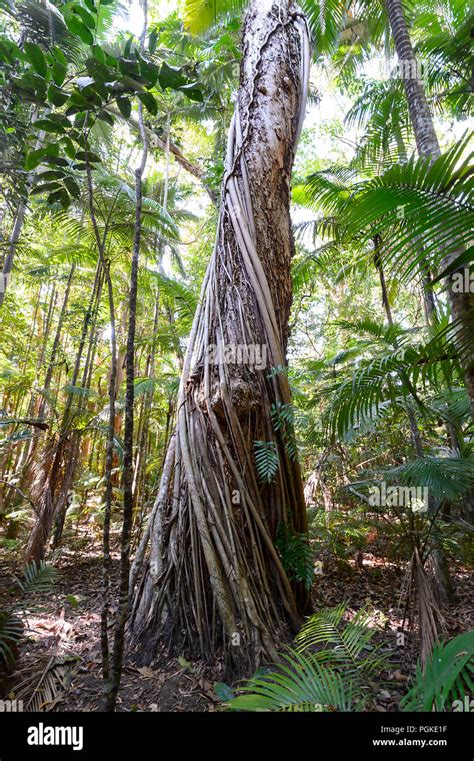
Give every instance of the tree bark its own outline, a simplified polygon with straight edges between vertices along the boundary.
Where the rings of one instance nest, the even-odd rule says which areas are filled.
[[[27,206],[26,202],[21,201],[17,210],[12,232],[9,241],[9,250],[2,267],[0,286],[0,308],[2,307],[8,283],[11,276],[16,249],[20,238],[24,223]]]
[[[274,545],[278,525],[300,534],[307,531],[306,515],[299,464],[289,450],[286,426],[275,424],[275,416],[291,404],[285,357],[292,295],[290,269],[293,246],[289,213],[291,168],[303,118],[309,66],[309,39],[305,19],[293,2],[254,1],[246,15],[238,97],[229,135],[216,244],[206,275],[184,363],[178,400],[177,424],[164,465],[161,484],[149,524],[151,550],[133,600],[131,620],[132,641],[139,660],[150,663],[162,642],[175,650],[210,658],[223,646],[228,667],[249,668],[276,654],[277,641],[298,625],[309,596],[301,584],[291,584]],[[261,481],[254,454],[254,441],[264,442],[278,454],[278,471],[268,484]],[[250,360],[252,347],[267,359],[261,364]],[[137,566],[132,569],[132,581],[137,577]]]

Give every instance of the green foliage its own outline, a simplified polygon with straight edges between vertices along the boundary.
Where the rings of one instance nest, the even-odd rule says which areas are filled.
[[[0,672],[9,673],[14,666],[17,655],[17,648],[21,641],[24,632],[26,619],[25,610],[26,604],[30,607],[35,604],[34,599],[35,595],[49,590],[56,579],[57,573],[53,567],[42,562],[38,565],[33,561],[25,567],[22,578],[13,577],[21,593],[21,598],[12,611],[0,611]],[[22,614],[18,615],[18,610],[23,610]]]
[[[25,42],[23,55],[18,49],[12,50],[11,41],[6,38],[0,39],[0,57],[8,66],[5,83],[19,106],[26,100],[34,105],[37,116],[29,121],[29,134],[25,134],[21,148],[24,158],[24,167],[29,173],[41,167],[47,170],[41,174],[35,173],[30,176],[31,191],[36,195],[46,194],[49,204],[68,208],[73,200],[81,197],[82,172],[96,169],[103,159],[91,147],[91,130],[101,121],[113,126],[115,118],[110,108],[115,104],[123,118],[130,119],[134,105],[139,100],[151,114],[157,114],[156,88],[177,90],[191,100],[203,101],[203,97],[198,81],[189,78],[182,68],[172,67],[156,53],[152,55],[140,49],[131,36],[117,55],[112,55],[109,48],[98,38],[100,7],[91,3],[89,8],[75,3],[64,5],[55,13],[76,45],[70,50],[50,45],[43,40]],[[84,44],[88,49],[79,67],[76,62],[77,47],[82,50]],[[41,14],[41,4],[29,0],[31,8]],[[19,56],[14,67],[14,52]]]
[[[409,691],[404,697],[400,706],[403,711],[453,711],[453,701],[457,700],[464,701],[465,696],[472,697],[474,690],[474,629],[459,635],[447,642],[438,642],[434,645],[432,653],[424,668],[418,664],[414,682]]]
[[[408,461],[401,465],[386,471],[386,475],[399,483],[428,488],[430,493],[439,500],[445,499],[455,500],[470,492],[474,485],[474,460],[473,456],[464,458],[456,453],[447,453],[448,456],[441,457],[432,455]]]
[[[272,482],[276,475],[279,465],[279,458],[277,448],[275,442],[271,441],[254,441],[254,452],[257,471],[260,480],[268,483]]]
[[[271,406],[271,415],[274,431],[279,433],[283,441],[287,453],[290,460],[296,460],[298,455],[297,446],[295,436],[294,427],[295,407],[291,404],[284,404],[280,402]]]
[[[21,578],[14,577],[18,586],[21,591],[23,596],[26,596],[48,591],[54,583],[57,577],[57,572],[55,568],[42,560],[38,565],[33,559],[25,568]]]
[[[371,529],[370,524],[362,512],[362,507],[356,506],[346,510],[334,509],[326,512],[323,508],[311,508],[308,513],[309,525],[309,535],[313,545],[315,554],[326,551],[334,557],[345,560],[352,555],[356,549],[361,549],[367,545],[367,536]]]
[[[336,607],[320,611],[309,618],[295,639],[298,651],[302,652],[322,647],[318,652],[318,658],[323,662],[327,662],[333,667],[342,669],[347,676],[362,689],[364,683],[371,675],[381,671],[386,660],[378,651],[377,647],[370,644],[377,630],[370,626],[373,617],[367,610],[361,609],[348,621],[343,621],[347,613],[345,602]]]
[[[237,696],[227,702],[231,710],[256,711],[348,711],[361,709],[367,699],[367,681],[370,676],[382,669],[384,661],[376,646],[370,645],[375,629],[369,627],[370,615],[362,609],[348,622],[342,622],[347,612],[344,604],[332,609],[325,609],[310,617],[295,640],[297,647],[280,655],[282,661],[268,671],[258,672],[243,686],[237,690]],[[314,651],[315,646],[322,649]]]
[[[307,589],[310,589],[313,581],[314,572],[313,563],[313,553],[306,534],[298,533],[288,525],[280,523],[277,529],[277,534],[275,544],[281,559],[284,568],[290,581],[295,581],[302,582]]]
[[[248,681],[246,685],[238,690],[238,695],[227,703],[231,710],[244,711],[314,712],[329,711],[352,711],[350,686],[344,681],[343,676],[333,669],[319,661],[316,655],[303,655],[297,651],[291,649],[286,653],[281,654],[281,663],[268,673],[258,674]]]
[[[0,611],[0,671],[6,668],[10,668],[13,664],[15,660],[15,649],[19,643],[23,634],[23,623],[18,617],[5,611]]]

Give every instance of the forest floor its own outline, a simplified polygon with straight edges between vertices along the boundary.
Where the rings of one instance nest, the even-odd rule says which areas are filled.
[[[86,546],[74,550],[65,547],[55,562],[59,577],[50,591],[39,594],[38,604],[27,613],[30,630],[21,648],[21,654],[14,677],[9,686],[11,697],[33,696],[33,702],[24,706],[26,711],[44,703],[42,710],[73,711],[97,711],[100,707],[102,689],[101,674],[100,630],[102,572],[99,541],[86,539]],[[406,571],[384,559],[383,547],[374,546],[357,559],[344,564],[325,557],[322,575],[315,576],[313,596],[315,610],[347,601],[349,612],[367,606],[378,630],[374,639],[388,655],[390,665],[377,682],[375,711],[395,711],[414,671],[419,650],[416,628],[405,636],[402,647],[398,636],[403,619],[403,608],[400,604],[400,595],[406,582]],[[129,660],[125,664],[117,711],[220,711],[220,701],[214,690],[214,683],[224,681],[222,664],[210,666],[200,662],[191,662],[184,658],[172,658],[163,654],[149,667],[136,668]],[[459,564],[452,564],[451,568],[456,598],[455,602],[445,609],[446,637],[452,637],[474,627],[474,581],[471,571]],[[16,553],[0,548],[0,609],[10,610],[18,596],[12,574],[20,574]],[[114,557],[114,577],[118,571],[118,552]]]

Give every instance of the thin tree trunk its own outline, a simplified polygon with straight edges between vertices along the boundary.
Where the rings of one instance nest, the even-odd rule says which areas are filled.
[[[42,464],[32,488],[32,494],[37,496],[37,518],[29,536],[25,553],[25,563],[33,559],[37,562],[44,559],[46,546],[57,511],[67,498],[67,481],[61,477],[64,458],[68,455],[69,432],[74,395],[71,391],[67,397],[57,441],[51,440],[48,444],[42,457]],[[99,292],[101,272],[101,262],[97,266],[93,290],[83,324],[80,342],[76,356],[71,386],[75,386],[78,380],[84,348],[92,317],[95,303]],[[69,468],[66,473],[70,473]]]
[[[104,505],[103,552],[102,585],[101,634],[100,633],[103,677],[106,693],[110,688],[110,659],[108,629],[110,594],[111,558],[110,549],[110,529],[113,495],[113,484],[112,479],[113,459],[116,418],[115,410],[117,383],[117,359],[116,314],[112,279],[110,271],[110,262],[106,260],[106,248],[108,229],[108,221],[101,237],[94,204],[94,193],[90,163],[86,154],[87,181],[88,191],[89,211],[101,267],[103,269],[107,287],[111,335],[111,365],[108,386],[109,408],[109,416],[107,432],[104,478],[105,484]],[[111,219],[112,210],[108,218]]]
[[[44,382],[43,387],[44,392],[47,394],[49,391],[55,366],[56,358],[61,338],[63,325],[69,299],[70,291],[75,270],[75,263],[71,267],[61,308],[49,360]],[[44,413],[46,403],[46,399],[43,395],[40,405],[38,416],[41,421],[44,417]]]
[[[148,144],[144,124],[142,103],[138,102],[138,116],[142,146],[142,152],[140,164],[135,171],[135,228],[129,292],[129,316],[126,351],[126,383],[123,458],[123,517],[121,541],[121,555],[118,610],[115,629],[110,680],[105,695],[105,711],[114,711],[121,680],[125,640],[125,628],[128,614],[129,598],[130,554],[134,502],[133,493],[134,472],[133,467],[134,406],[136,317],[138,288],[138,271],[142,225],[142,180],[148,156]],[[140,41],[140,50],[143,51],[147,26],[147,4],[145,0],[144,11],[144,25]]]
[[[21,201],[17,210],[12,232],[9,241],[9,250],[7,255],[3,264],[0,283],[0,308],[2,307],[9,280],[11,276],[16,249],[22,232],[27,207],[26,202]]]
[[[442,545],[436,532],[436,526],[433,525],[432,547],[431,555],[436,586],[440,600],[445,603],[449,602],[453,596],[453,588],[445,555]],[[389,326],[393,326],[393,320],[387,292],[384,273],[380,258],[379,251],[381,242],[379,236],[374,236],[374,261],[379,274],[382,292],[382,298]],[[424,458],[424,449],[423,442],[414,411],[410,403],[406,403],[405,408],[408,419],[414,452],[418,458]],[[405,373],[400,371],[399,375],[402,382],[411,392],[413,387]],[[432,498],[429,498],[430,513],[435,523],[437,515]],[[413,513],[410,509],[409,518],[410,530],[413,531],[414,525],[414,518]]]

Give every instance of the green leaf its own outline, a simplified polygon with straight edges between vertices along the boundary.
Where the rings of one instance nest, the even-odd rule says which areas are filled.
[[[55,85],[51,84],[48,89],[47,93],[48,99],[54,106],[60,107],[64,105],[68,100],[69,96],[58,87]]]
[[[158,79],[160,84],[163,89],[170,88],[174,90],[180,91],[187,95],[190,99],[202,102],[203,95],[197,82],[192,83],[188,82],[185,76],[184,76],[179,68],[170,66],[165,62],[163,62]]]
[[[0,611],[0,667],[3,671],[5,666],[11,669],[16,659],[16,648],[22,636],[24,626],[19,618],[6,611]]]
[[[96,163],[101,161],[100,156],[90,151],[87,152],[83,151],[78,151],[75,156],[76,160],[92,163]]]
[[[106,55],[102,48],[98,45],[94,43],[92,51],[94,58],[101,63],[104,64],[106,63]]]
[[[60,203],[64,208],[68,208],[71,202],[69,195],[65,189],[61,187],[61,189],[51,194],[48,198],[48,203],[51,205],[55,203]]]
[[[58,63],[60,63],[62,66],[67,67],[67,61],[66,57],[60,47],[56,46],[53,49],[53,53],[54,57]]]
[[[64,133],[64,127],[58,123],[54,123],[48,119],[39,119],[34,123],[37,128],[49,133],[53,133],[60,134]]]
[[[129,57],[133,40],[133,35],[128,38],[128,39],[125,45],[124,50],[124,57],[127,58]]]
[[[154,28],[150,33],[148,43],[148,49],[151,56],[155,53],[157,44],[158,37],[158,33],[156,28]]]
[[[61,139],[62,146],[63,144],[64,151],[69,158],[74,159],[76,154],[76,149],[72,141],[69,137],[65,136]]]
[[[33,560],[24,569],[22,579],[14,577],[19,587],[24,595],[30,595],[34,593],[49,591],[57,578],[57,572],[55,568],[43,561],[38,564]]]
[[[48,155],[44,158],[44,162],[47,163],[59,166],[69,167],[69,162],[65,159],[64,158],[53,155]]]
[[[52,75],[53,79],[57,86],[61,86],[65,79],[67,72],[67,66],[57,61],[55,61],[52,66]]]
[[[151,114],[156,115],[158,112],[158,105],[155,99],[151,93],[139,93],[138,96],[140,100]]]
[[[204,101],[203,100],[203,94],[200,88],[197,83],[190,83],[177,88],[181,92],[183,92],[186,96],[192,100],[200,102]]]
[[[459,635],[447,642],[438,642],[434,645],[431,657],[423,668],[419,662],[413,685],[401,701],[400,707],[402,711],[444,711],[448,705],[452,709],[453,699],[464,700],[465,695],[472,695],[472,681],[474,677],[474,629]]]
[[[80,187],[71,177],[67,177],[64,179],[64,183],[71,196],[75,198],[79,198],[81,194]]]
[[[260,480],[270,483],[274,478],[278,470],[279,460],[278,451],[275,442],[271,441],[254,441],[254,451],[257,470]]]
[[[163,62],[161,68],[158,78],[160,85],[163,89],[170,88],[175,90],[182,87],[187,83],[186,79],[182,74],[180,69],[176,67],[171,67],[165,62]]]
[[[67,594],[65,600],[75,609],[79,606],[79,602],[78,598],[71,594]]]
[[[86,171],[87,169],[87,164],[83,163],[78,163],[80,164],[74,164],[72,168],[78,171]],[[90,170],[94,170],[99,168],[93,165],[90,165]]]
[[[33,169],[40,165],[48,156],[50,157],[59,153],[59,146],[51,145],[46,147],[34,150],[27,154],[25,161],[25,167],[28,171]]]
[[[65,176],[65,171],[57,169],[59,170],[48,170],[41,172],[38,176],[38,181],[48,181],[52,180],[61,179]]]
[[[225,683],[221,682],[214,682],[214,691],[218,699],[223,702],[226,702],[233,699],[235,697],[235,693],[233,691],[230,686]]]
[[[18,60],[22,61],[25,57],[23,53],[16,43],[10,40],[2,39],[0,42],[0,59],[11,65],[12,65]]]
[[[37,195],[48,192],[59,190],[62,186],[57,182],[50,182],[34,187],[29,195]]]
[[[78,5],[74,5],[73,8],[74,13],[78,14],[84,23],[89,29],[94,30],[96,26],[96,21],[92,15],[84,8]]]
[[[24,45],[25,54],[32,65],[39,75],[46,78],[48,68],[45,56],[40,46],[33,42],[27,41]]]
[[[156,83],[158,79],[159,71],[159,67],[155,64],[151,62],[141,59],[140,64],[140,73],[143,78],[147,81],[147,88],[153,87]]]
[[[85,44],[89,45],[93,45],[94,41],[93,36],[91,32],[78,16],[74,15],[69,16],[65,17],[65,21],[68,28],[72,34],[77,35]]]
[[[115,121],[112,115],[105,110],[101,110],[97,115],[97,118],[105,122],[111,126],[113,126],[115,122]]]
[[[127,119],[130,117],[131,113],[132,105],[131,107],[131,102],[128,98],[122,97],[118,97],[116,100],[118,108],[123,116]]]

